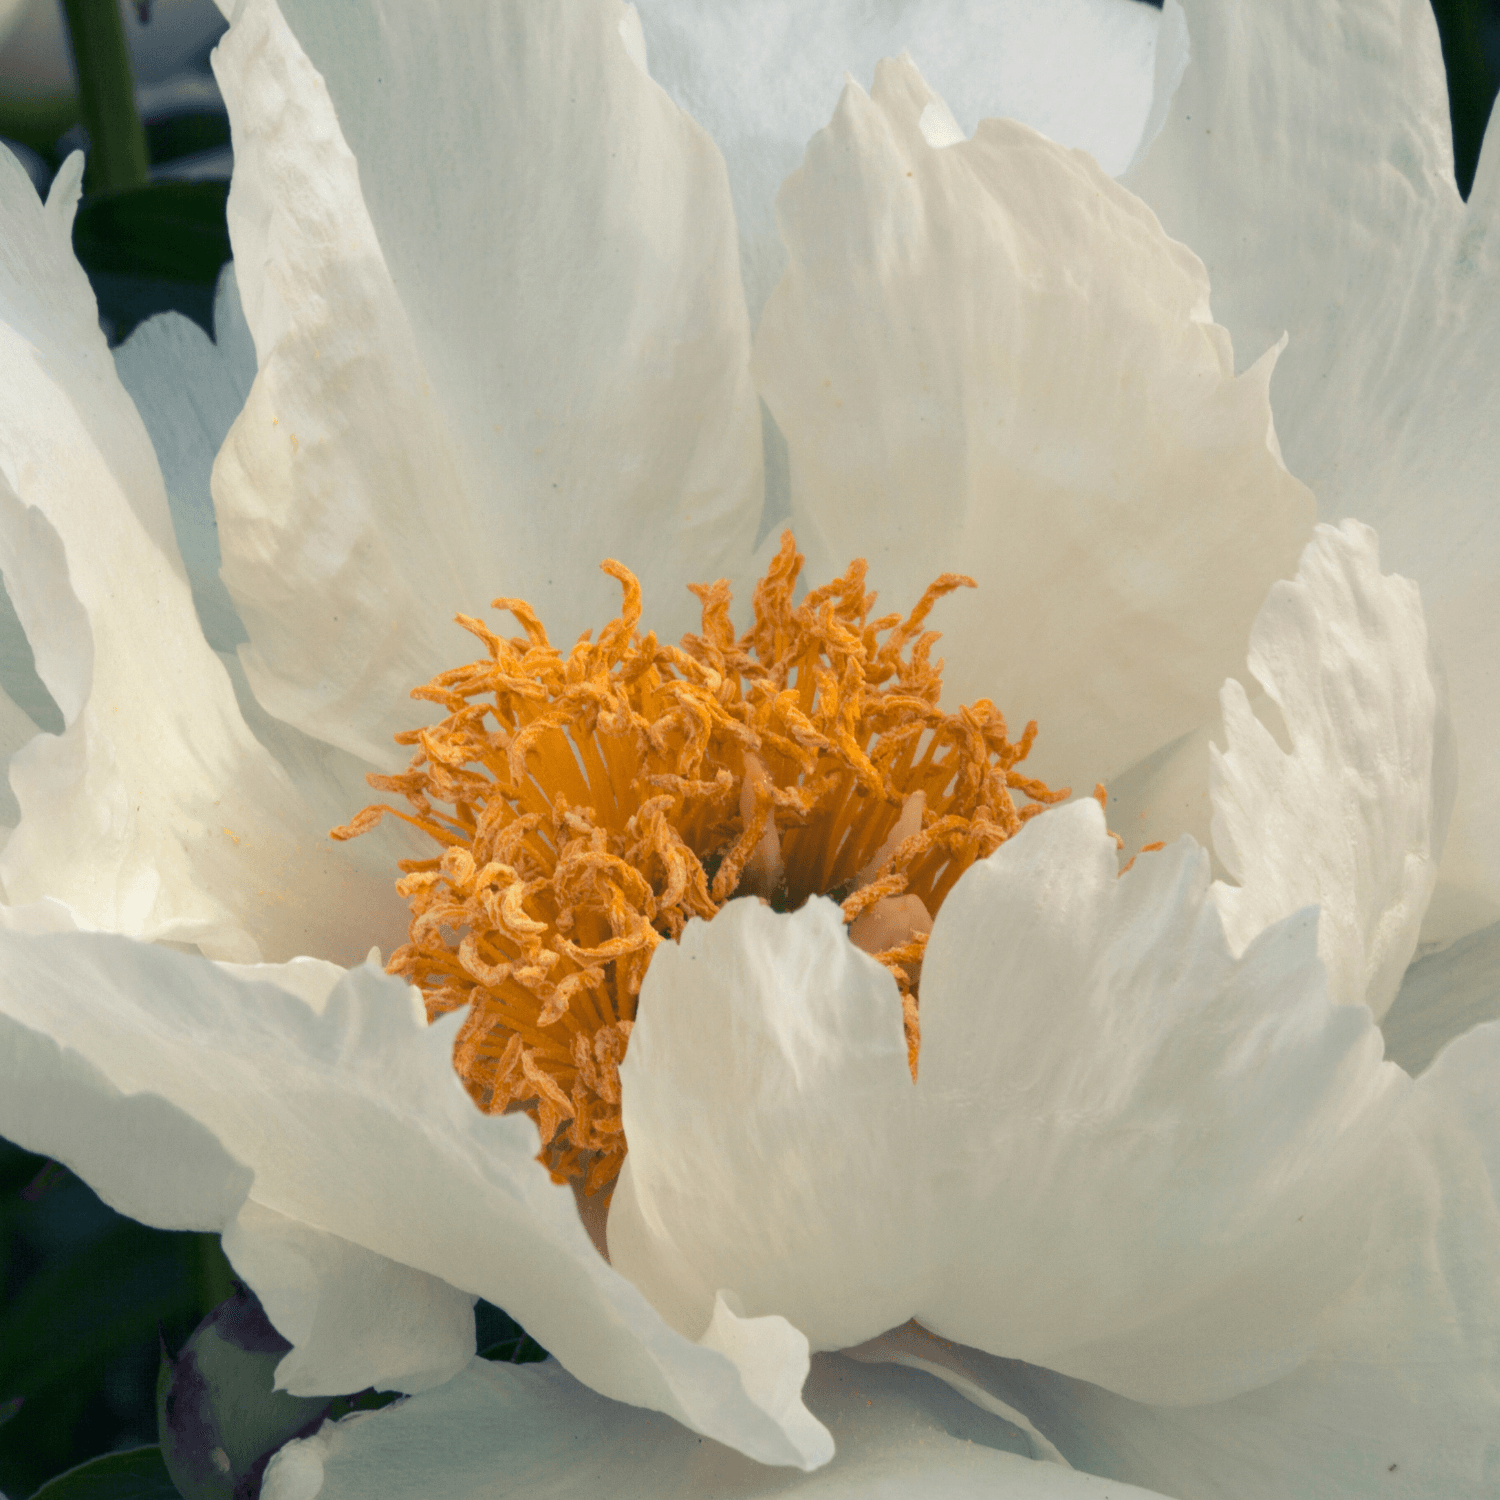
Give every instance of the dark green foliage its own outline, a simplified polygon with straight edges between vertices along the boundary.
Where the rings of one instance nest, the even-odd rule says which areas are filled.
[[[520,1327],[507,1313],[481,1300],[476,1306],[476,1345],[479,1356],[489,1361],[519,1364],[542,1361],[548,1357],[547,1352]]]
[[[211,286],[231,254],[225,217],[228,183],[221,181],[178,182],[165,180],[118,192],[89,196],[80,205],[74,227],[74,250],[87,271],[165,278]]]
[[[1499,79],[1486,49],[1486,32],[1497,27],[1497,7],[1492,0],[1433,0],[1447,70],[1456,177],[1460,191],[1467,199],[1475,172],[1493,99]]]
[[[129,49],[117,0],[63,0],[79,91],[81,118],[93,142],[87,165],[87,185],[91,191],[131,188],[145,182],[148,168],[146,140],[136,105]]]
[[[0,1492],[20,1500],[52,1476],[111,1448],[152,1443],[156,1434],[152,1400],[157,1361],[158,1326],[175,1347],[232,1286],[216,1236],[154,1231],[113,1213],[81,1182],[45,1159],[0,1141],[0,1413],[9,1417],[0,1428]]]
[[[50,1481],[36,1493],[32,1500],[179,1500],[179,1492],[172,1483],[159,1449],[154,1446],[144,1446],[104,1455],[86,1462]]]
[[[255,1300],[239,1293],[216,1236],[153,1231],[113,1213],[80,1181],[55,1164],[0,1140],[0,1490],[12,1500],[24,1500],[53,1475],[96,1488],[45,1490],[44,1500],[151,1500],[180,1494],[176,1488],[132,1488],[132,1462],[146,1475],[166,1476],[159,1448],[142,1446],[158,1435],[157,1395],[165,1402],[174,1371],[186,1368],[202,1378],[189,1392],[186,1407],[214,1411],[240,1468],[248,1472],[262,1453],[310,1424],[383,1407],[399,1396],[368,1390],[324,1401],[305,1402],[271,1392],[271,1374],[287,1344],[266,1324],[242,1370],[225,1364],[234,1344],[255,1344],[247,1309]],[[484,1358],[517,1364],[546,1359],[546,1353],[506,1313],[482,1301],[476,1307],[477,1347]],[[102,1453],[105,1460],[71,1467]]]
[[[180,311],[211,333],[213,292],[218,272],[231,256],[225,213],[229,183],[210,181],[163,181],[120,192],[86,197],[80,205],[74,227],[74,249],[93,286],[102,321],[113,344],[122,341],[136,324],[157,312]]]

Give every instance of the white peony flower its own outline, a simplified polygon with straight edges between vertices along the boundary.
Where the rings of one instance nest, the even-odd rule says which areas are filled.
[[[67,1162],[117,1208],[151,1225],[213,1231],[292,1347],[277,1377],[294,1394],[391,1388],[411,1398],[285,1447],[266,1474],[273,1500],[557,1494],[1480,1497],[1500,1479],[1500,1005],[1492,975],[1498,928],[1495,437],[1476,412],[1496,343],[1495,150],[1463,205],[1453,186],[1437,35],[1425,0],[1168,4],[1160,19],[1125,3],[900,7],[887,23],[767,6],[480,3],[240,0],[214,63],[234,123],[233,276],[220,288],[216,347],[180,318],[150,322],[111,360],[68,240],[78,161],[39,206],[21,169],[0,161],[0,563],[9,597],[0,728],[12,796],[0,869],[0,1133]],[[1008,789],[961,817],[1005,828],[919,918],[914,844],[940,810],[912,790],[850,819],[889,886],[879,939],[845,926],[843,874],[789,912],[745,898],[628,951],[649,959],[618,1076],[625,1153],[599,1254],[574,1195],[538,1162],[538,1124],[498,1108],[496,1062],[533,1069],[509,1096],[561,1131],[542,1020],[513,1010],[483,1068],[454,1049],[467,1017],[361,958],[409,939],[395,863],[433,850],[389,821],[350,843],[327,839],[366,803],[365,772],[400,777],[422,712],[409,691],[477,654],[452,617],[524,596],[557,641],[612,619],[623,558],[661,642],[699,625],[687,584],[727,576],[744,595],[790,524],[818,583],[863,556],[884,608],[912,609],[934,577],[961,569],[978,583],[939,602],[946,712],[982,698],[1041,724],[1026,766],[1049,785],[1110,789],[1007,822]],[[476,819],[450,799],[457,852],[413,884],[536,941],[531,968],[594,967],[569,1022],[629,988],[511,873],[464,866]],[[725,805],[752,877],[774,892],[797,858],[783,753],[739,736]],[[436,907],[414,947],[479,999],[560,992],[471,948]],[[503,1304],[556,1358],[523,1368],[474,1360],[473,1301]],[[856,575],[822,712],[874,674]],[[595,777],[590,719],[565,773]],[[622,807],[654,790],[609,767]],[[550,800],[565,772],[523,765]]]

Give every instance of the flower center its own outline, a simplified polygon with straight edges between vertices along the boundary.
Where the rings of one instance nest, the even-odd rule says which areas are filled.
[[[484,1111],[526,1110],[539,1124],[547,1166],[591,1194],[615,1180],[625,1155],[619,1076],[644,977],[656,944],[679,936],[690,917],[709,919],[733,896],[755,895],[786,911],[821,893],[839,901],[852,938],[892,972],[900,992],[913,1078],[918,1064],[920,963],[934,916],[959,875],[1069,790],[1053,790],[1017,771],[1036,737],[1035,722],[1012,744],[1002,714],[986,699],[946,714],[939,706],[942,663],[929,661],[937,635],[921,628],[935,602],[972,579],[945,573],[909,614],[872,618],[863,560],[793,605],[802,559],[789,532],[754,596],[754,625],[736,637],[727,582],[692,586],[702,605],[702,631],[670,646],[639,632],[640,585],[619,562],[601,565],[624,589],[621,616],[562,655],[524,601],[495,599],[526,631],[507,641],[468,616],[456,620],[486,645],[485,658],[445,672],[411,695],[441,704],[447,718],[396,738],[416,751],[404,774],[368,777],[373,787],[402,795],[412,810],[371,805],[332,836],[351,839],[392,814],[427,833],[443,851],[432,859],[403,861],[398,889],[412,907],[410,938],[387,966],[422,989],[429,1019],[467,1005],[453,1060],[466,1089]]]

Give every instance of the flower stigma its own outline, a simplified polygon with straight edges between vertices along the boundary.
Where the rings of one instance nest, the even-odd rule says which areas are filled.
[[[405,773],[367,777],[373,788],[401,795],[411,810],[370,805],[331,836],[352,839],[392,814],[433,838],[441,853],[403,862],[397,887],[412,909],[409,938],[386,966],[421,989],[429,1019],[468,1006],[453,1052],[455,1068],[476,1105],[492,1114],[521,1108],[539,1124],[544,1165],[589,1196],[613,1185],[625,1157],[619,1073],[654,948],[741,895],[793,912],[814,894],[839,901],[852,940],[892,972],[900,994],[912,1078],[918,1070],[920,967],[933,919],[958,877],[1046,807],[1069,796],[1019,772],[1038,732],[1035,721],[1012,743],[1003,716],[987,698],[946,713],[939,705],[943,662],[929,659],[939,634],[921,629],[935,602],[972,579],[944,573],[909,614],[872,618],[864,559],[793,604],[803,560],[789,531],[753,596],[753,625],[736,636],[727,581],[690,586],[702,605],[702,630],[671,646],[639,631],[642,592],[633,573],[612,559],[601,567],[623,587],[621,615],[562,655],[525,601],[497,598],[526,634],[505,640],[474,617],[455,619],[486,646],[484,659],[446,671],[411,694],[445,709],[442,722],[395,736],[416,751]]]

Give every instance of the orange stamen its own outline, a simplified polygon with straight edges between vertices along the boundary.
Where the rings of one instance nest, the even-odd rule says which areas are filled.
[[[931,918],[964,870],[1066,795],[1018,772],[1036,736],[1035,722],[1012,744],[1002,714],[986,699],[946,714],[939,706],[942,664],[929,661],[938,634],[920,628],[938,599],[973,580],[951,573],[936,579],[910,614],[869,618],[876,596],[864,593],[865,562],[792,604],[802,561],[789,532],[754,596],[754,625],[736,637],[727,582],[692,586],[702,605],[702,630],[672,647],[638,631],[642,600],[636,577],[616,561],[601,566],[623,586],[621,615],[562,656],[523,600],[497,599],[526,633],[504,640],[475,618],[456,617],[486,647],[484,659],[447,671],[412,693],[445,709],[443,722],[396,736],[416,751],[405,773],[367,778],[411,807],[368,806],[331,836],[355,838],[390,813],[428,834],[442,849],[433,859],[402,861],[398,888],[413,908],[409,940],[387,965],[423,990],[429,1019],[467,1005],[454,1050],[455,1067],[474,1101],[490,1113],[521,1108],[539,1123],[547,1165],[591,1194],[612,1183],[625,1156],[618,1075],[653,949],[695,917],[709,920],[734,895],[756,894],[787,911],[820,893],[841,901],[845,922],[900,937],[876,956],[898,981],[913,1078],[920,1045],[918,983]]]

